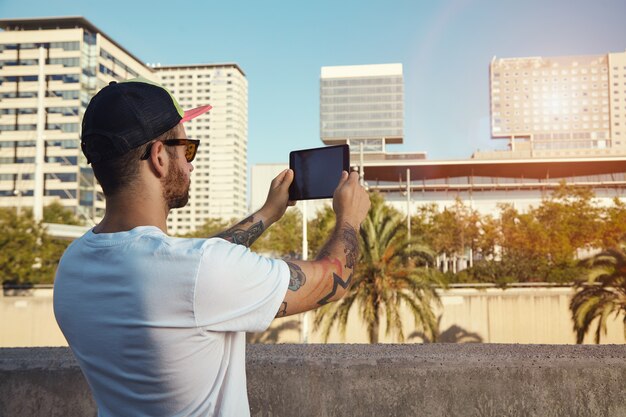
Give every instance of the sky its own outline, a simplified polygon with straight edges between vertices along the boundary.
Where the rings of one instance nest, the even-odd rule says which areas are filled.
[[[342,0],[287,1],[267,0],[158,2],[141,0],[76,1],[72,0],[0,0],[0,18],[67,16],[82,16],[145,62],[165,65],[236,62],[246,74],[249,86],[248,164],[287,162],[290,150],[323,146],[319,136],[319,79],[321,66],[402,63],[404,76],[405,123],[403,144],[388,146],[387,150],[395,152],[426,152],[429,159],[466,159],[476,150],[506,148],[506,140],[490,138],[489,115],[489,63],[493,57],[517,57],[602,54],[626,51],[626,0],[446,0]]]

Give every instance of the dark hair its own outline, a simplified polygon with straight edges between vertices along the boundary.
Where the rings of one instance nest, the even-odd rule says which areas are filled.
[[[132,149],[125,154],[117,157],[91,164],[95,176],[102,188],[105,196],[111,196],[116,194],[128,186],[138,177],[141,160],[141,156],[145,153],[147,148],[153,141]],[[155,139],[156,140],[165,140],[174,138],[175,134],[176,126]],[[171,155],[176,151],[166,146],[166,151]]]

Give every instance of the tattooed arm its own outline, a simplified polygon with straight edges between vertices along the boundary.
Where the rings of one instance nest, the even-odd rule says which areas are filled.
[[[215,235],[215,236],[229,241],[233,243],[239,244],[250,247],[255,240],[272,224],[283,216],[288,206],[296,204],[293,202],[288,201],[288,189],[293,179],[293,171],[289,170],[283,170],[271,183],[270,188],[266,202],[261,209],[229,229]]]
[[[343,297],[349,288],[359,255],[359,250],[357,234],[360,224],[365,217],[370,205],[369,197],[363,187],[358,184],[358,174],[354,173],[350,174],[344,173],[334,196],[333,207],[337,216],[336,226],[332,234],[314,261],[287,261],[291,275],[288,290],[276,317],[282,317],[314,309]]]
[[[250,247],[254,241],[258,238],[269,225],[263,221],[263,216],[258,212],[253,214],[234,226],[216,235],[215,236],[236,244],[240,244],[245,246]]]

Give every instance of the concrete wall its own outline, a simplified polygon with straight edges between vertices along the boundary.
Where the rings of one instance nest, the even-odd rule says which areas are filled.
[[[454,344],[431,345],[250,345],[247,352],[248,388],[252,417],[329,416],[391,416],[528,417],[585,416],[626,417],[626,345],[589,346]],[[0,349],[0,417],[17,416],[96,416],[95,406],[83,377],[68,348],[33,348],[29,349]]]
[[[456,288],[439,292],[443,304],[435,310],[440,319],[440,341],[465,343],[470,342],[496,343],[575,344],[575,336],[568,306],[573,292],[571,287],[541,288],[530,287],[526,288],[511,288],[504,290],[496,288],[479,289],[473,288]],[[0,296],[0,347],[67,346],[66,342],[55,321],[52,306],[52,289],[27,290],[15,296],[8,295]],[[321,331],[313,331],[314,311],[303,315],[275,320],[269,331],[263,334],[250,335],[250,340],[267,343],[299,343],[302,339],[301,331],[304,319],[308,326],[308,343],[320,343],[324,341]],[[349,317],[349,325],[344,338],[335,328],[330,334],[329,343],[368,343],[367,331],[360,319],[358,307],[353,307]],[[607,328],[608,334],[602,336],[602,343],[625,343],[623,316],[611,317]],[[403,315],[403,330],[408,343],[418,343],[423,341],[419,331],[414,325],[411,315],[406,310]],[[392,335],[385,335],[384,327],[381,331],[380,343],[393,343],[398,340]],[[593,331],[585,339],[585,343],[593,343]]]

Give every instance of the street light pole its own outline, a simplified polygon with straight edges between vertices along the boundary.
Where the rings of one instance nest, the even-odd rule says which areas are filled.
[[[308,260],[308,245],[307,222],[307,203],[306,199],[301,201],[302,207],[302,260],[304,261]],[[301,343],[305,344],[308,343],[308,335],[309,331],[308,327],[309,316],[308,312],[304,312],[301,316]]]
[[[41,221],[43,217],[44,171],[43,173],[44,163],[44,159],[45,145],[44,141],[45,117],[44,99],[45,93],[45,49],[42,44],[39,48],[39,63],[38,86],[37,131],[36,144],[35,167],[35,178],[33,215],[36,222]]]
[[[411,169],[407,168],[407,174],[406,178],[407,182],[407,193],[406,191],[407,197],[407,224],[408,238],[410,241],[411,237],[411,202],[410,195],[411,189],[410,182],[411,184],[410,174],[410,170]]]

